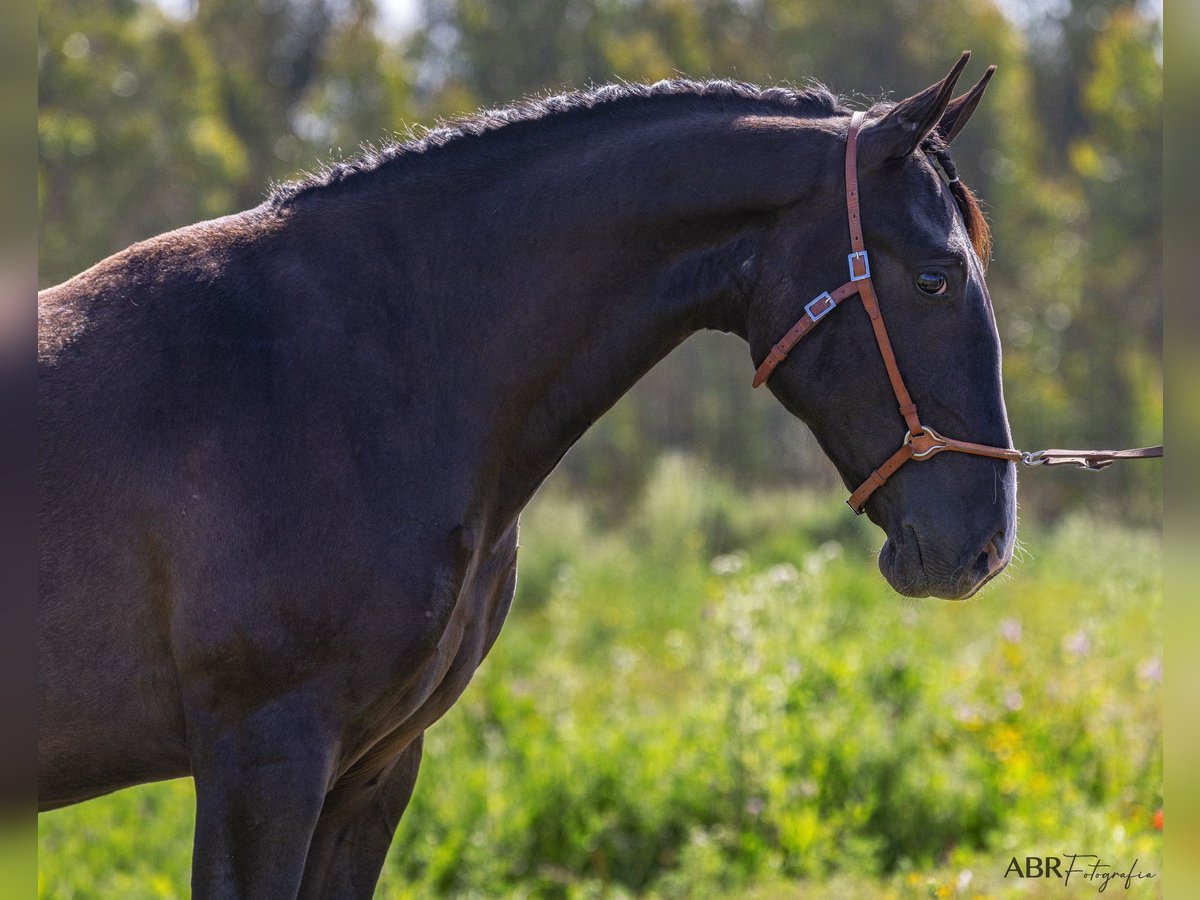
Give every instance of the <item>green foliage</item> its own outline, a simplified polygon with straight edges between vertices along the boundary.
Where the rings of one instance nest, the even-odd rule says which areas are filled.
[[[59,813],[46,814],[39,819],[39,897],[67,900],[71,898],[127,898],[131,900],[154,900],[187,896],[190,873],[194,804],[194,794],[190,780],[160,784],[128,791]]]
[[[505,633],[458,705],[429,732],[422,775],[384,872],[380,896],[745,897],[1010,895],[1017,885],[1002,878],[1009,856],[1078,850],[1161,872],[1161,838],[1150,822],[1162,802],[1159,535],[1079,517],[1023,535],[1032,551],[1012,575],[965,604],[905,602],[890,594],[870,564],[879,533],[845,513],[839,498],[794,492],[746,494],[684,457],[667,457],[657,466],[624,522],[601,526],[561,480],[537,497],[525,521],[518,599]],[[42,897],[184,896],[192,801],[187,781],[130,791],[41,817]]]

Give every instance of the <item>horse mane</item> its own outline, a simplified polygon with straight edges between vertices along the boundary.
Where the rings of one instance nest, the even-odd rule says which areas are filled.
[[[767,107],[780,113],[815,118],[849,114],[850,110],[825,86],[813,80],[803,89],[780,85],[765,87],[730,79],[698,80],[679,78],[659,81],[650,85],[625,82],[558,94],[535,95],[515,103],[440,122],[437,127],[379,147],[364,145],[358,158],[330,163],[298,180],[274,184],[266,204],[281,209],[310,194],[328,192],[364,174],[396,170],[441,148],[476,146],[479,142],[466,139],[540,126],[567,118],[625,108],[716,99]],[[941,166],[951,181],[950,186],[974,249],[986,266],[991,254],[991,232],[976,195],[958,179],[948,146],[935,131],[925,138],[920,148]],[[892,104],[879,103],[872,106],[871,113],[886,111]]]
[[[464,140],[502,132],[508,134],[566,119],[629,109],[713,99],[771,107],[779,113],[816,118],[849,113],[830,90],[814,80],[803,90],[784,86],[763,87],[731,79],[697,80],[679,78],[660,81],[650,85],[635,83],[609,84],[585,90],[533,96],[514,103],[439,122],[437,128],[410,132],[409,139],[377,146],[364,145],[358,158],[330,163],[296,180],[273,185],[267,204],[282,208],[309,194],[336,187],[361,174],[393,170],[442,148],[477,147],[481,142]]]

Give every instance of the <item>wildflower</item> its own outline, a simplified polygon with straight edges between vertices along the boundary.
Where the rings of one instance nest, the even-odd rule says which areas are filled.
[[[745,561],[743,556],[738,553],[730,553],[717,556],[711,560],[711,568],[714,573],[722,576],[731,575],[739,571],[744,567]]]
[[[955,708],[955,718],[967,729],[973,731],[978,730],[982,724],[982,717],[979,711],[975,708],[966,704],[961,704]]]
[[[1078,631],[1064,638],[1063,643],[1063,647],[1066,652],[1076,656],[1087,656],[1091,648],[1091,642],[1089,637],[1085,631]]]
[[[793,565],[789,563],[782,563],[773,566],[765,572],[765,578],[768,584],[773,587],[780,587],[795,584],[799,579],[799,570]]]
[[[1161,831],[1163,830],[1163,822],[1164,818],[1163,809],[1159,808],[1154,813],[1152,817],[1152,823],[1155,829]]]
[[[1003,638],[1010,643],[1016,644],[1021,642],[1022,636],[1022,627],[1019,620],[1012,618],[1008,618],[1003,620],[1000,624],[1000,632]]]
[[[1161,683],[1163,676],[1163,670],[1161,658],[1157,656],[1145,661],[1139,665],[1137,672],[1139,678],[1146,681],[1152,681]]]

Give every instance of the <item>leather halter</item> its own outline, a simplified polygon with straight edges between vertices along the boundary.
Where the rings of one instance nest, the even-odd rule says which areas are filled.
[[[869,258],[862,235],[857,172],[857,138],[866,113],[853,112],[848,134],[845,161],[846,198],[852,252],[848,256],[850,280],[831,292],[824,292],[805,305],[804,314],[770,351],[754,373],[753,388],[761,386],[800,340],[843,301],[857,293],[870,319],[877,344],[898,403],[898,410],[908,429],[901,446],[854,491],[846,502],[856,514],[862,514],[869,497],[909,460],[924,461],[945,450],[1035,465],[1073,464],[1091,470],[1102,469],[1118,459],[1162,457],[1163,446],[1115,451],[1080,451],[1053,449],[1030,452],[973,443],[943,436],[920,421],[916,406],[908,392],[896,361],[872,282]]]

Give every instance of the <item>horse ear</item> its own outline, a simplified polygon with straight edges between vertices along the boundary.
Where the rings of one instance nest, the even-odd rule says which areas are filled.
[[[961,57],[943,80],[895,105],[882,119],[863,128],[859,141],[859,158],[863,165],[869,167],[889,159],[903,158],[914,151],[926,135],[938,124],[950,101],[955,83],[970,57],[970,51],[964,51]]]
[[[937,126],[937,131],[945,143],[949,144],[964,127],[976,108],[996,68],[993,64],[986,71],[978,83],[967,92],[949,103]]]

